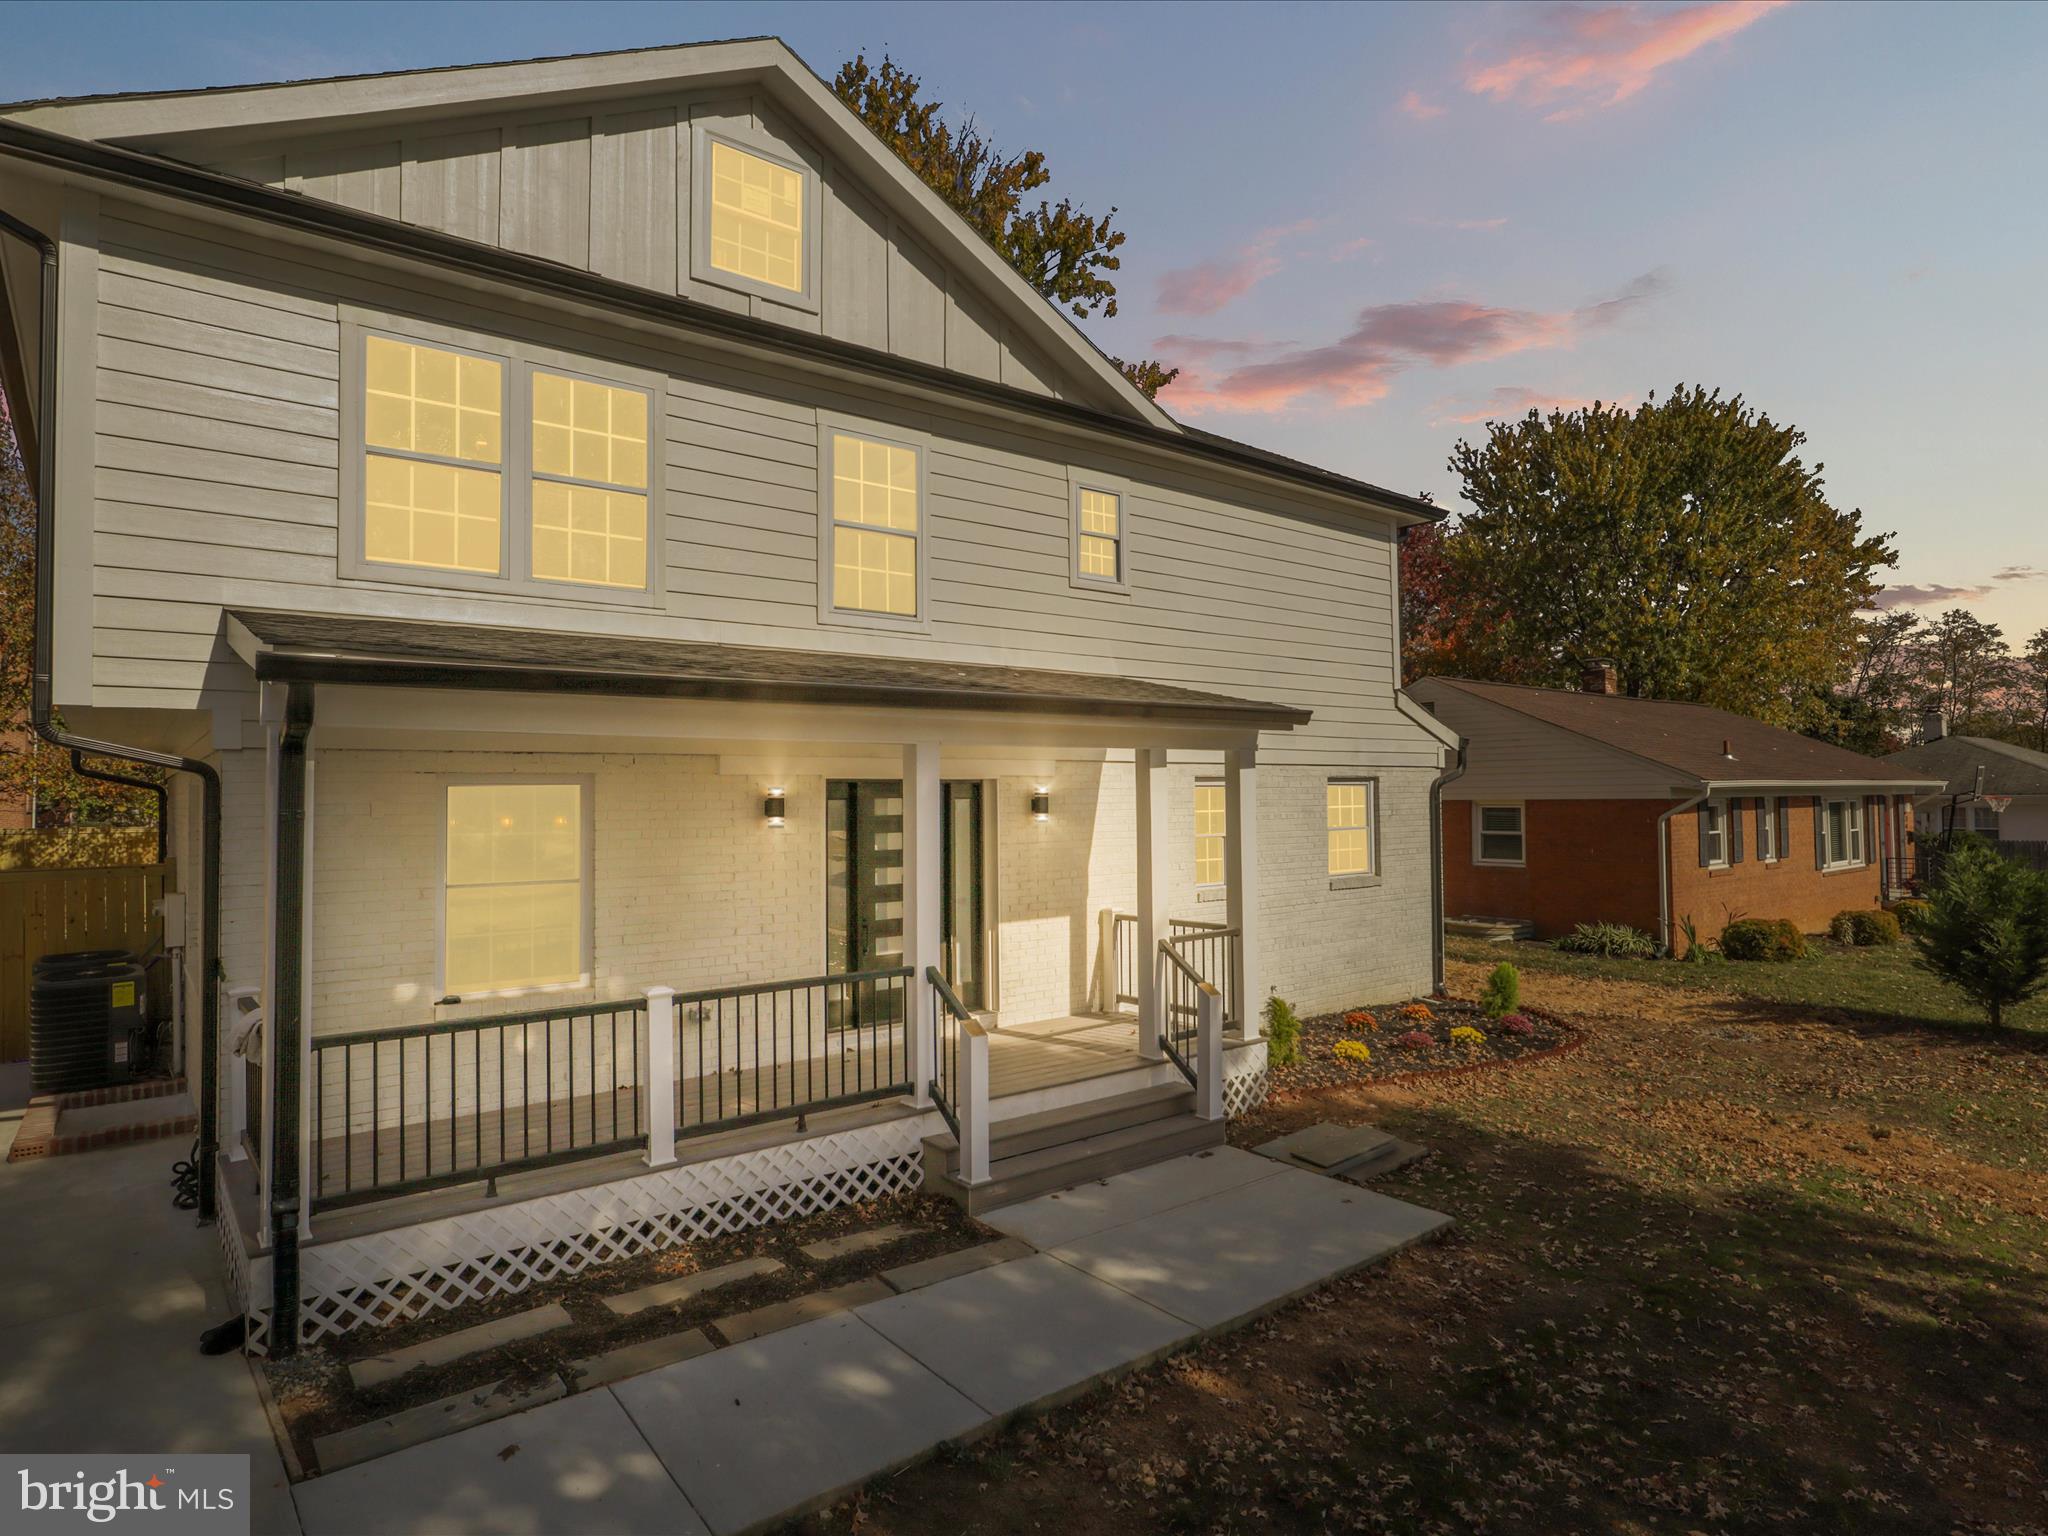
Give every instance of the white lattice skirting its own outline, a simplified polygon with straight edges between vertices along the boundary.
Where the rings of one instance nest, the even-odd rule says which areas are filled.
[[[928,1118],[914,1115],[692,1163],[302,1249],[301,1336],[305,1343],[531,1287],[600,1264],[683,1243],[915,1189],[922,1183],[921,1142]],[[264,1353],[267,1345],[268,1256],[245,1275],[251,1353]]]
[[[1264,1102],[1269,1088],[1269,1075],[1266,1043],[1262,1039],[1253,1045],[1226,1053],[1223,1099],[1226,1118],[1235,1118],[1251,1112]]]

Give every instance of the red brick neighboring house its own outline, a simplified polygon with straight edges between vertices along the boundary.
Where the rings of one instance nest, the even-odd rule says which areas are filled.
[[[1807,933],[1823,932],[1838,911],[1874,907],[1901,890],[1914,798],[1933,791],[1925,775],[1707,706],[1619,696],[1612,666],[1594,663],[1580,692],[1434,678],[1420,680],[1406,691],[1468,741],[1466,772],[1443,790],[1445,916],[1530,921],[1539,937],[1559,936],[1586,922],[1623,922],[1682,950],[1685,919],[1710,938],[1734,917],[1789,919]]]

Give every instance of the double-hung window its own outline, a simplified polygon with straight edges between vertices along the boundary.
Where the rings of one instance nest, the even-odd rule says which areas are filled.
[[[1526,862],[1525,807],[1518,803],[1480,804],[1474,806],[1474,833],[1473,862],[1481,865],[1524,866]]]
[[[509,782],[448,785],[446,793],[443,935],[443,986],[451,994],[500,993],[587,981],[583,784]]]
[[[1864,805],[1860,799],[1827,800],[1822,808],[1823,863],[1828,869],[1859,867],[1866,862],[1864,850]]]
[[[1699,838],[1699,862],[1704,867],[1719,868],[1730,864],[1729,845],[1728,804],[1722,801],[1710,800],[1701,803],[1697,810]]]
[[[827,573],[821,585],[821,618],[913,626],[923,620],[923,454],[920,442],[828,423],[822,434],[824,525]]]
[[[1763,862],[1774,862],[1779,858],[1776,804],[1770,797],[1762,797],[1757,800],[1757,855]]]
[[[342,572],[346,577],[635,602],[653,601],[658,585],[656,504],[651,493],[653,380],[636,380],[628,369],[608,377],[508,341],[480,346],[371,328],[357,321],[345,328],[344,427],[353,440],[344,460]]]
[[[1227,827],[1226,786],[1219,781],[1198,781],[1194,788],[1194,861],[1195,883],[1198,888],[1222,888],[1226,882],[1226,849]]]
[[[1069,469],[1071,513],[1071,584],[1078,589],[1128,594],[1130,590],[1130,495],[1125,482],[1090,471]]]
[[[1327,872],[1332,876],[1372,875],[1375,866],[1373,842],[1373,805],[1375,785],[1370,780],[1331,780],[1326,785]]]

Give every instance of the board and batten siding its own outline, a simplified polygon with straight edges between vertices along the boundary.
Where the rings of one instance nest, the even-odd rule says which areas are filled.
[[[556,107],[520,115],[434,123],[432,132],[407,137],[388,129],[308,138],[256,157],[213,162],[210,169],[587,270],[604,276],[1044,394],[1065,395],[1069,381],[1004,322],[967,274],[920,247],[859,186],[848,168],[814,150],[759,94],[716,92],[604,104],[603,110],[572,113]],[[787,304],[691,276],[693,135],[699,127],[734,132],[810,166],[818,180],[821,287],[814,305]]]
[[[1393,705],[1393,527],[1367,518],[1338,519],[1275,494],[1218,499],[1197,468],[1164,470],[1106,454],[1086,466],[1129,482],[1130,596],[1084,592],[1070,584],[1070,464],[1016,428],[910,410],[694,351],[682,335],[655,351],[645,336],[488,313],[457,290],[400,289],[349,256],[255,241],[225,242],[161,213],[109,205],[101,217],[94,451],[94,703],[189,710],[204,690],[248,686],[217,642],[220,608],[242,606],[489,623],[1109,672],[1313,709],[1309,727],[1267,740],[1278,762],[1431,765],[1439,747]],[[608,358],[667,374],[657,472],[666,591],[662,606],[630,608],[566,591],[558,599],[338,578],[340,320],[345,305],[416,314],[485,335],[512,333],[601,362]],[[820,623],[818,427],[821,412],[874,418],[929,435],[927,531],[929,630],[904,634]]]
[[[1406,691],[1469,742],[1466,772],[1445,787],[1444,797],[1455,800],[1551,800],[1668,799],[1687,776],[1557,726],[1537,720],[1433,679],[1422,679]]]

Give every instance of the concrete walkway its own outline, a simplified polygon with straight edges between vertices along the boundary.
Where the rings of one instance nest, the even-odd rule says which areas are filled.
[[[251,1458],[252,1530],[262,1536],[294,1536],[299,1527],[286,1476],[247,1362],[238,1352],[207,1359],[196,1352],[200,1331],[231,1316],[218,1237],[172,1206],[171,1167],[190,1147],[182,1138],[0,1166],[0,1227],[10,1247],[0,1280],[0,1447],[11,1452],[95,1453],[194,1452],[248,1453]]]
[[[378,1533],[603,1533],[607,1536],[734,1536],[819,1507],[945,1443],[968,1440],[1022,1411],[1045,1408],[1207,1334],[1226,1330],[1336,1276],[1449,1226],[1448,1217],[1236,1149],[1222,1147],[994,1212],[986,1221],[1041,1251],[688,1360],[300,1484],[293,1492],[307,1536],[374,1536]]]

